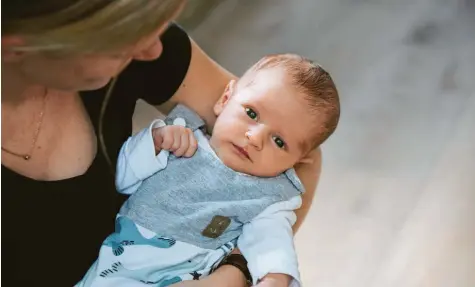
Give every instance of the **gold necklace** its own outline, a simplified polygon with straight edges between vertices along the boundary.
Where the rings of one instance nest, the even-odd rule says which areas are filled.
[[[46,99],[48,94],[48,90],[46,87],[45,90],[43,98],[43,103],[41,111],[39,115],[39,119],[37,123],[33,139],[32,144],[28,153],[23,154],[11,151],[3,147],[2,145],[1,150],[16,157],[20,157],[27,161],[31,159],[35,147],[42,127],[44,116],[46,104]]]

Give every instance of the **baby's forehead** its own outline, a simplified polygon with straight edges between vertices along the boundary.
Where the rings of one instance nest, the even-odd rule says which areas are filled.
[[[302,93],[302,89],[299,88],[297,84],[295,84],[290,75],[283,70],[274,68],[272,69],[268,69],[262,70],[247,74],[240,79],[239,80],[237,85],[238,89],[248,89],[253,92],[258,93],[272,93],[276,95],[283,94],[291,95],[296,98],[303,98],[304,94]],[[267,101],[272,100],[270,99],[266,99]]]
[[[266,67],[254,67],[254,66],[250,68],[246,71],[244,73],[240,79],[240,81],[247,82],[253,82],[265,80],[270,77],[276,80],[286,80],[289,78],[290,72],[286,67],[279,65],[278,66]]]

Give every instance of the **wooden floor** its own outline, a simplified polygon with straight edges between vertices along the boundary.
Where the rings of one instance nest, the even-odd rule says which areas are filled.
[[[433,0],[225,0],[202,24],[190,32],[196,41],[223,66],[238,74],[264,54],[274,52],[297,52],[314,59],[331,71],[339,87],[342,100],[342,120],[336,134],[324,145],[324,168],[316,199],[310,214],[296,239],[304,286],[340,287],[475,287],[475,1]]]

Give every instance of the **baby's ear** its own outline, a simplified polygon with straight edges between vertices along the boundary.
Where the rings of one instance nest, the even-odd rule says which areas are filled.
[[[236,82],[235,80],[231,80],[227,85],[223,93],[220,98],[216,103],[214,106],[214,112],[216,116],[219,116],[224,109],[224,108],[234,93]]]

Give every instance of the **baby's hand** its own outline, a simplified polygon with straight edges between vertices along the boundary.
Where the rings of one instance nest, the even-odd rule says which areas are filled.
[[[264,277],[264,278],[257,283],[256,287],[287,287],[289,286],[291,281],[291,277],[289,275],[283,274],[269,274],[265,276]]]
[[[170,125],[152,129],[152,134],[154,142],[155,149],[157,154],[163,149],[172,152],[175,156],[180,157],[182,156],[187,157],[191,157],[195,152],[197,148],[197,142],[195,136],[191,130],[180,125]]]

